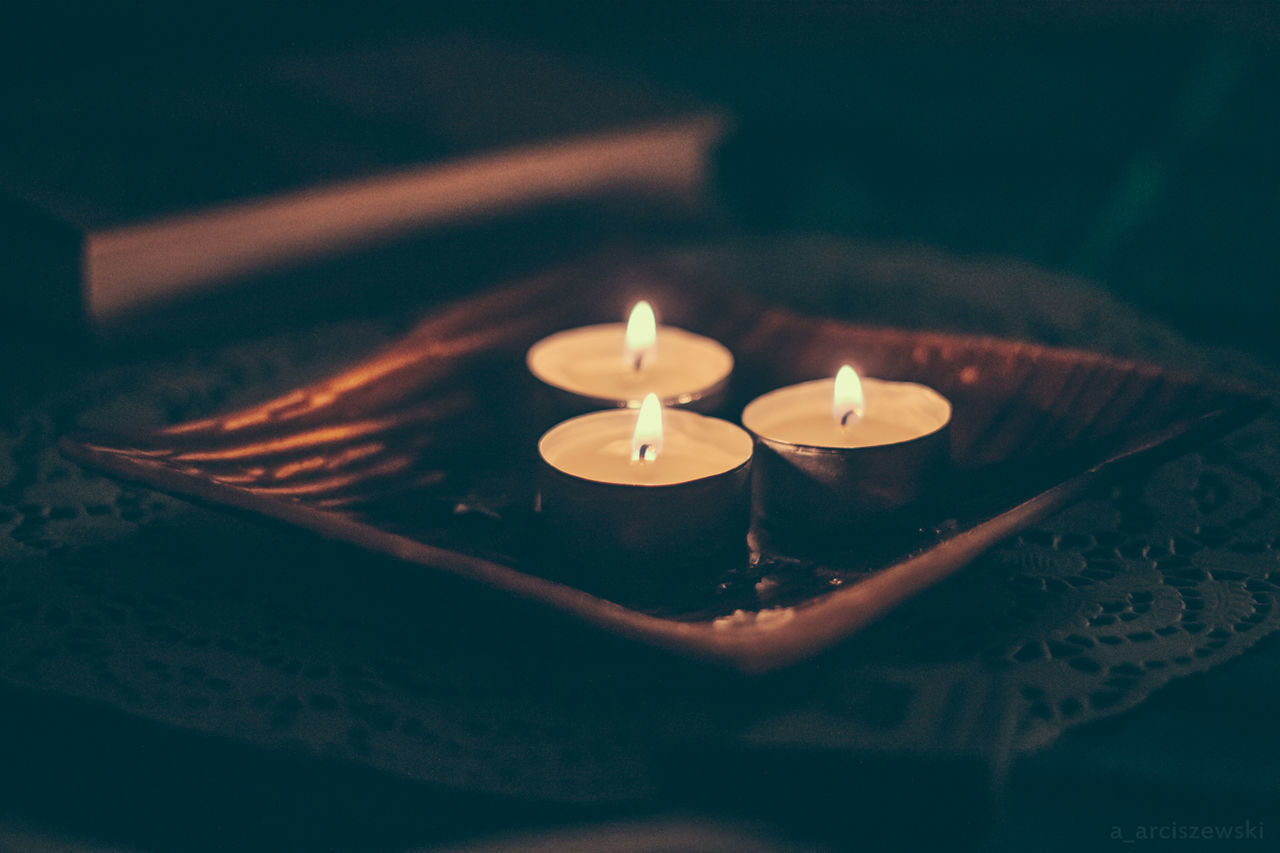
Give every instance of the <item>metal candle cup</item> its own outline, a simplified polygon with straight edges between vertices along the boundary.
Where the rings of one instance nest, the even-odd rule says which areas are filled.
[[[731,352],[718,341],[674,327],[657,325],[647,302],[637,303],[628,322],[587,326],[559,332],[537,342],[527,351],[526,364],[535,381],[532,409],[534,420],[543,428],[578,414],[610,408],[637,408],[644,395],[655,392],[665,408],[680,408],[707,413],[717,410],[724,402],[734,362]]]
[[[746,535],[750,520],[750,477],[753,441],[744,430],[728,422],[685,411],[669,410],[662,413],[662,434],[656,456],[638,433],[636,410],[608,410],[575,417],[552,428],[540,439],[539,510],[547,543],[566,560],[576,582],[602,594],[648,598],[712,581],[728,565],[742,560],[746,553]]]
[[[865,398],[864,412],[849,425],[841,426],[839,406],[833,406],[834,380],[826,379],[784,387],[756,398],[743,411],[742,423],[756,438],[754,493],[759,525],[770,541],[790,547],[822,549],[840,543],[850,531],[886,522],[891,516],[920,502],[949,463],[951,403],[933,389],[913,383],[863,379],[861,385]]]

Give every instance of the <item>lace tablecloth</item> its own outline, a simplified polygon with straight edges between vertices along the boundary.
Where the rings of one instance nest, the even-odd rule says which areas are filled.
[[[977,563],[827,654],[780,674],[751,680],[637,649],[461,582],[120,484],[79,468],[59,456],[55,442],[74,428],[180,421],[250,401],[320,376],[391,338],[415,318],[399,314],[379,320],[338,321],[237,343],[86,368],[68,355],[34,367],[30,352],[4,354],[14,378],[0,400],[0,679],[12,690],[81,701],[174,728],[473,792],[558,803],[638,803],[670,787],[673,775],[714,774],[712,762],[789,750],[815,755],[962,757],[999,775],[1013,755],[1048,744],[1067,727],[1134,707],[1170,680],[1224,662],[1279,626],[1280,421],[1272,414],[1208,447],[1081,503],[985,554]],[[1274,389],[1276,375],[1234,353],[1197,348],[1082,282],[1013,263],[812,238],[671,250],[675,263],[739,278],[743,286],[808,310],[867,322],[995,335],[1086,348],[1188,370],[1226,374]]]

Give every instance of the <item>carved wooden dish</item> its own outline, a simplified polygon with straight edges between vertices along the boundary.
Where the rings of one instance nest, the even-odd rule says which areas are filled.
[[[900,602],[954,572],[995,543],[1068,503],[1098,483],[1172,457],[1255,418],[1268,405],[1265,398],[1245,388],[1088,353],[1002,340],[860,326],[797,315],[673,269],[590,265],[556,273],[464,301],[429,317],[391,347],[336,376],[251,408],[133,436],[79,436],[63,441],[64,453],[79,461],[176,495],[248,511],[531,599],[614,633],[682,653],[754,671],[786,666],[853,633]],[[714,337],[733,350],[737,363],[725,416],[735,420],[743,405],[759,393],[785,384],[829,375],[846,360],[869,376],[922,382],[941,390],[953,402],[952,471],[933,501],[820,557],[778,553],[753,533],[753,556],[703,588],[674,590],[666,599],[608,600],[582,571],[569,572],[541,545],[531,499],[535,437],[518,411],[527,387],[523,354],[530,344],[553,331],[589,323],[615,321],[641,296],[659,306],[662,321]]]

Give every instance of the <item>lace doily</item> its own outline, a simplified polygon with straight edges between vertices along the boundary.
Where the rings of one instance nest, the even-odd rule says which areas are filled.
[[[1133,707],[1174,676],[1210,669],[1278,627],[1280,423],[1273,414],[1202,450],[1060,513],[819,659],[767,679],[740,679],[595,636],[479,590],[396,563],[189,505],[84,472],[56,453],[56,439],[75,428],[185,420],[261,398],[322,374],[393,336],[406,322],[400,316],[381,322],[342,322],[164,360],[115,364],[79,373],[66,360],[33,372],[4,392],[0,415],[0,676],[10,686],[96,702],[165,724],[306,755],[340,759],[456,788],[559,801],[634,801],[658,791],[676,746],[695,743],[733,749],[792,744],[827,750],[914,749],[972,753],[990,759],[1048,743],[1067,726]],[[755,290],[860,321],[1029,338],[1276,385],[1273,374],[1235,355],[1197,349],[1081,282],[1021,266],[819,239],[679,251],[676,263],[733,270]],[[492,627],[496,616],[532,634],[544,639],[514,646]]]

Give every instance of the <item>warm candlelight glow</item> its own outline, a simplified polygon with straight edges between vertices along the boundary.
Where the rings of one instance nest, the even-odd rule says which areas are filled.
[[[656,460],[663,443],[662,406],[657,396],[650,392],[644,399],[641,405],[632,438],[631,461],[636,462],[652,462]]]
[[[639,371],[646,365],[652,362],[656,354],[656,319],[652,308],[648,302],[642,300],[635,305],[630,313],[625,332],[624,361],[632,370]]]
[[[842,365],[835,378],[832,406],[832,416],[841,427],[851,427],[863,418],[865,411],[865,400],[861,381],[854,369],[848,365]]]

